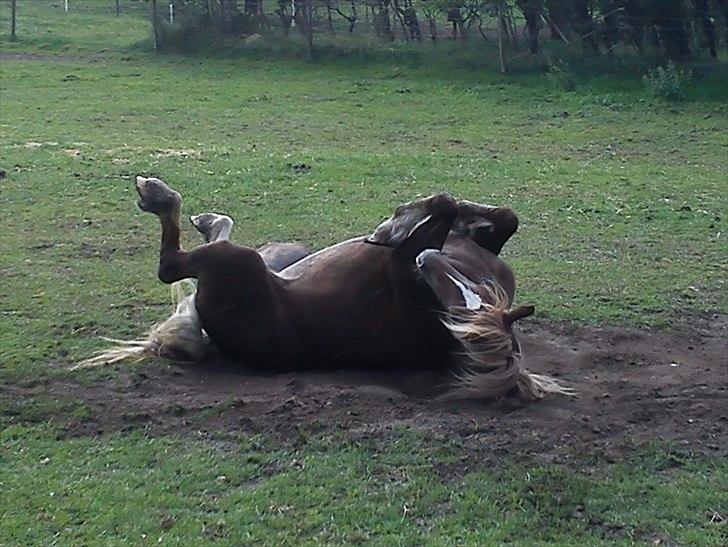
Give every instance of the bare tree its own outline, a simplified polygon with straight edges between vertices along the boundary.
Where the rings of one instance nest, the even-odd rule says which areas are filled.
[[[357,15],[356,8],[354,0],[352,0],[351,5],[352,11],[351,15],[346,14],[339,9],[338,5],[335,6],[335,11],[350,24],[348,28],[349,33],[353,33],[357,20]]]
[[[296,25],[306,42],[309,60],[313,58],[314,36],[314,28],[316,15],[314,8],[314,0],[295,0],[295,21]]]
[[[160,45],[159,24],[159,20],[157,8],[157,0],[151,0],[151,16],[153,39],[153,45],[154,51],[159,51]]]
[[[10,40],[13,41],[17,40],[16,33],[16,0],[11,0],[11,31]]]

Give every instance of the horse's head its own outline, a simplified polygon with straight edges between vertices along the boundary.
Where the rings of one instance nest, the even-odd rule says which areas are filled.
[[[426,249],[417,256],[416,261],[419,272],[431,288],[445,310],[449,314],[476,313],[482,310],[489,312],[496,310],[502,317],[503,326],[509,331],[513,322],[534,313],[534,306],[519,306],[515,308],[509,308],[509,299],[501,287],[496,283],[488,281],[477,283],[464,275],[450,263],[445,255],[436,249]]]

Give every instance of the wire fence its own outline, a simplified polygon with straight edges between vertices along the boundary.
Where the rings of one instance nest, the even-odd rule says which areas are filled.
[[[392,41],[435,41],[449,39],[462,42],[480,40],[502,48],[509,43],[517,49],[524,44],[535,54],[542,43],[551,39],[567,43],[585,43],[598,53],[608,53],[621,44],[641,50],[645,45],[660,47],[679,53],[707,51],[715,58],[718,48],[725,48],[728,31],[728,11],[723,7],[726,2],[685,0],[677,14],[668,9],[645,13],[627,0],[603,0],[591,3],[594,9],[578,14],[573,9],[575,1],[519,0],[165,0],[7,0],[21,11],[31,2],[42,2],[69,15],[135,16],[153,21],[167,30],[206,25],[221,32],[246,36],[261,34],[294,35],[307,32],[312,46],[314,36],[337,35],[340,41],[356,40],[355,36]],[[651,2],[659,7],[680,5],[677,0],[659,0]],[[154,24],[155,45],[161,39]],[[568,18],[564,18],[562,8],[569,5]],[[513,52],[503,62],[515,59]]]

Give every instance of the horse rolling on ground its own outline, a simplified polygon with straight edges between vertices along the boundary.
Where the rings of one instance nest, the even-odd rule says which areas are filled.
[[[572,394],[570,390],[549,377],[530,373],[521,366],[520,346],[512,328],[513,322],[534,312],[532,307],[511,307],[516,286],[511,268],[497,256],[519,224],[512,210],[459,201],[444,193],[402,205],[368,237],[357,237],[309,255],[304,249],[282,248],[275,252],[278,262],[272,265],[271,252],[237,245],[228,241],[233,220],[223,215],[203,214],[191,219],[209,243],[185,252],[179,245],[182,196],[157,178],[136,177],[139,208],[160,217],[162,237],[158,274],[161,281],[176,286],[197,279],[196,289],[187,296],[178,291],[176,312],[168,320],[154,328],[146,340],[124,343],[81,364],[97,365],[129,357],[155,354],[179,360],[200,360],[208,350],[207,336],[224,355],[262,369],[286,371],[319,368],[401,368],[449,370],[454,373],[453,385],[444,398],[490,398],[513,394],[532,401],[548,393]]]

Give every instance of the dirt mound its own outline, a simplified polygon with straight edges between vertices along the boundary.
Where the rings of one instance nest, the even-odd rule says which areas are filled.
[[[118,367],[118,377],[89,386],[74,382],[56,382],[43,387],[57,394],[75,393],[90,407],[91,415],[83,418],[59,417],[69,435],[92,435],[143,427],[154,433],[265,433],[295,444],[316,435],[339,435],[349,439],[382,438],[396,426],[406,426],[434,439],[459,439],[465,446],[477,451],[481,462],[504,455],[548,461],[564,461],[580,453],[599,451],[615,457],[648,440],[659,439],[676,442],[692,453],[725,453],[728,447],[728,378],[725,317],[715,316],[689,331],[602,329],[563,325],[532,324],[523,329],[522,339],[528,369],[557,376],[579,390],[578,398],[552,397],[530,405],[511,400],[496,404],[479,402],[440,402],[432,400],[449,378],[427,374],[368,372],[318,372],[266,375],[245,370],[238,365],[220,360],[193,366],[151,364],[134,372]],[[10,394],[21,397],[26,389],[11,385]]]

